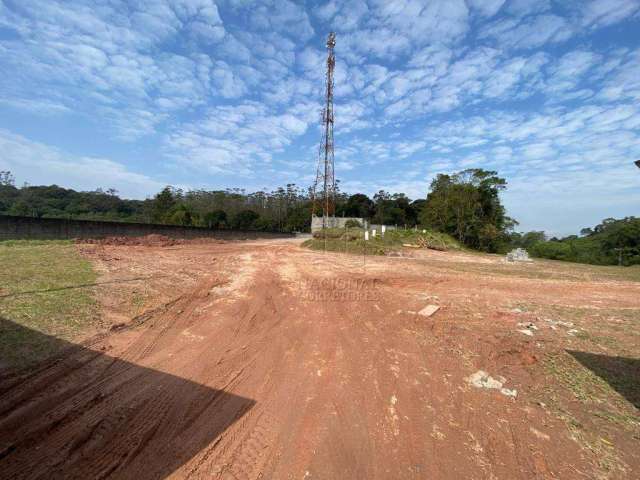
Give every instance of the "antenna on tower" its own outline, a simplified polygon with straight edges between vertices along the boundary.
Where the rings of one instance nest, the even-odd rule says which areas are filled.
[[[336,34],[332,31],[328,36],[326,47],[328,52],[326,66],[325,103],[322,114],[322,137],[319,148],[316,178],[313,188],[312,197],[312,220],[322,210],[322,226],[323,230],[330,226],[330,218],[335,217],[335,186],[334,163],[334,140],[333,136],[334,120],[333,98],[335,58],[334,48],[336,43]],[[318,192],[318,188],[322,188],[322,193]]]

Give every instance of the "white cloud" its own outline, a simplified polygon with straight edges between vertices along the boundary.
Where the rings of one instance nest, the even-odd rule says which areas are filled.
[[[516,88],[522,88],[525,83],[539,78],[539,72],[542,66],[548,62],[547,56],[542,53],[536,53],[529,58],[519,57],[513,58],[501,64],[494,73],[489,76],[483,88],[483,94],[488,97],[502,97],[508,92]]]
[[[35,142],[6,130],[0,129],[0,149],[3,153],[0,159],[0,170],[10,170],[19,182],[27,182],[34,185],[45,185],[56,184],[77,190],[90,191],[99,188],[115,188],[125,198],[144,198],[155,193],[165,185],[145,175],[131,171],[124,165],[109,159],[83,156],[76,156],[42,143]]]
[[[550,0],[510,0],[506,10],[509,14],[519,17],[545,12],[551,10],[551,5]]]
[[[593,225],[606,216],[632,215],[640,193],[640,178],[635,171],[632,160],[640,157],[640,109],[630,105],[587,105],[573,110],[556,107],[545,112],[527,115],[496,112],[485,117],[473,117],[430,127],[426,133],[427,140],[435,151],[442,147],[452,148],[459,166],[496,166],[501,174],[507,176],[510,185],[506,198],[510,214],[520,221],[525,229],[550,229],[556,233],[568,234],[576,230],[576,219],[582,222],[582,226]],[[478,161],[475,165],[471,160],[475,154]],[[487,161],[482,160],[481,155],[487,155]]]
[[[603,77],[602,83],[602,88],[598,96],[605,101],[614,101],[631,100],[636,102],[640,101],[640,47],[634,51],[630,52],[618,52],[620,55],[610,55],[610,67],[600,73]]]
[[[495,15],[505,3],[505,0],[469,0],[469,5],[474,9],[478,11],[481,16],[485,17],[491,17]]]
[[[4,98],[0,98],[0,103],[9,107],[25,111],[39,115],[46,116],[56,115],[68,113],[72,110],[60,103],[46,99],[24,99]]]
[[[493,38],[496,42],[496,44],[502,47],[506,46],[519,49],[521,48],[526,49],[538,47],[548,43],[561,42],[570,38],[573,34],[573,26],[565,19],[556,15],[550,14],[545,14],[534,17],[528,17],[520,22],[507,19],[499,21],[482,32],[481,38]]]
[[[252,5],[247,9],[250,16],[250,23],[259,30],[273,30],[277,32],[286,32],[295,37],[303,40],[307,40],[315,34],[306,11],[300,6],[288,0],[274,0],[265,2],[261,5]]]
[[[211,26],[222,26],[216,5],[209,0],[172,2],[149,0],[138,9],[127,9],[112,5],[95,8],[91,1],[71,5],[65,2],[30,2],[18,8],[2,10],[0,23],[18,32],[22,39],[8,42],[8,48],[0,50],[0,58],[5,69],[22,72],[23,82],[6,77],[0,83],[13,92],[13,99],[29,108],[25,101],[31,96],[32,92],[55,88],[59,103],[99,120],[96,113],[112,120],[111,127],[116,129],[115,135],[121,138],[135,138],[134,133],[147,134],[154,132],[155,121],[162,116],[151,114],[156,120],[145,122],[145,128],[132,128],[128,125],[130,117],[138,117],[133,123],[141,121],[139,111],[150,111],[157,107],[163,110],[176,110],[203,103],[209,92],[209,77],[217,72],[209,72],[204,57],[200,55],[191,56],[153,50],[153,46],[180,32],[191,32],[191,27],[204,20]],[[229,89],[220,88],[224,96]]]
[[[590,0],[581,5],[582,15],[582,25],[594,28],[602,27],[610,25],[632,17],[640,11],[640,3],[636,0]]]
[[[280,152],[297,137],[305,133],[310,123],[318,117],[313,104],[298,104],[283,112],[277,114],[269,111],[265,105],[255,102],[246,102],[237,106],[223,106],[210,108],[205,117],[197,122],[184,124],[168,136],[165,147],[165,154],[181,165],[200,171],[247,176],[259,173],[253,169],[260,165],[268,164],[274,154]]]

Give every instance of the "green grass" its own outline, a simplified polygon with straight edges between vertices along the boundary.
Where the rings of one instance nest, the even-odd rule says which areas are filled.
[[[370,236],[368,241],[364,241],[364,230],[359,228],[352,228],[348,229],[327,229],[326,233],[316,232],[313,238],[304,242],[302,246],[315,250],[324,250],[351,253],[355,254],[384,255],[401,249],[404,243],[416,245],[420,242],[425,242],[433,248],[446,250],[462,250],[460,244],[448,235],[436,232],[428,231],[424,233],[411,230],[391,230],[386,232],[383,238],[379,233],[376,237]]]
[[[545,280],[586,281],[590,282],[597,281],[640,281],[640,270],[639,266],[627,267],[621,267],[599,266],[573,263],[556,260],[539,259],[535,258],[533,262],[524,264],[518,263],[504,263],[500,261],[488,264],[469,262],[456,263],[446,259],[446,269],[465,272],[494,276],[498,275],[503,276]],[[475,254],[481,257],[488,255],[482,252],[466,250],[467,254]],[[489,255],[498,260],[503,260],[504,255]],[[433,263],[443,263],[432,259]]]
[[[82,331],[98,320],[98,308],[92,294],[91,284],[95,283],[97,276],[89,262],[81,257],[71,241],[6,241],[0,244],[0,367],[18,368],[27,366],[57,352]]]

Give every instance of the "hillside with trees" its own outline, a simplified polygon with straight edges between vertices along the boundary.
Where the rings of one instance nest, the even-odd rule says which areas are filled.
[[[129,200],[120,198],[114,189],[81,192],[56,186],[28,186],[16,187],[10,172],[2,172],[0,179],[0,214],[41,217],[102,220],[194,226],[218,229],[223,228],[283,231],[309,231],[312,206],[310,191],[291,184],[269,191],[247,192],[241,189],[183,191],[168,185],[151,198],[144,200]],[[380,191],[371,199],[363,194],[348,195],[338,190],[336,201],[336,216],[359,216],[375,223],[412,227],[417,225],[422,200],[412,201],[403,194],[396,194]]]
[[[600,265],[640,265],[640,218],[631,216],[621,219],[607,218],[594,228],[583,228],[579,235],[572,235],[559,239],[554,237],[547,240],[545,232],[512,233],[511,238],[512,246],[526,248],[532,256],[542,258]]]
[[[466,247],[486,252],[503,253],[515,247],[526,248],[533,257],[606,265],[630,265],[640,263],[640,218],[630,217],[618,220],[608,218],[593,228],[583,229],[580,235],[548,239],[544,232],[538,231],[523,233],[513,232],[518,223],[507,215],[499,195],[508,185],[495,171],[469,169],[453,174],[440,174],[432,182],[426,198],[412,200],[403,193],[391,193],[380,189],[372,198],[362,193],[348,195],[338,189],[336,201],[336,216],[361,217],[375,224],[396,225],[403,228],[420,227],[447,234]],[[114,189],[80,192],[55,185],[17,187],[11,172],[0,172],[0,214],[41,217],[152,223],[203,227],[207,228],[284,231],[309,231],[312,206],[310,191],[291,184],[273,190],[248,193],[241,189],[183,191],[169,185],[147,200],[132,200],[120,198]]]

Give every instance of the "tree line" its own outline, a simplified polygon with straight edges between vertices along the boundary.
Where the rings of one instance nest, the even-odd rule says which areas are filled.
[[[561,238],[553,237],[549,239],[543,230],[524,233],[511,233],[511,242],[513,246],[525,248],[532,256],[542,258],[600,265],[640,265],[640,218],[631,216],[621,219],[607,218],[593,228],[585,228],[581,230],[580,235],[572,235]]]
[[[2,172],[0,178],[0,213],[14,215],[153,223],[220,228],[289,231],[309,231],[312,211],[311,191],[292,184],[269,191],[247,192],[241,189],[211,190],[182,190],[168,185],[151,198],[144,200],[121,199],[114,189],[81,192],[54,185],[16,187],[10,172]],[[392,225],[405,228],[424,226],[452,234],[463,243],[475,248],[497,250],[497,240],[505,240],[510,221],[504,215],[498,193],[507,183],[495,173],[482,170],[469,170],[453,175],[440,175],[431,185],[432,191],[426,198],[413,200],[403,193],[393,193],[381,190],[371,197],[362,193],[350,194],[341,191],[338,183],[336,195],[336,216],[365,218],[369,223]]]
[[[336,188],[336,216],[363,218],[374,224],[396,225],[403,228],[426,228],[449,234],[467,247],[485,252],[502,253],[516,247],[526,248],[533,256],[570,261],[601,264],[632,264],[640,262],[640,220],[631,216],[622,220],[608,219],[592,229],[584,229],[579,236],[548,239],[543,232],[516,233],[517,221],[508,216],[499,196],[508,184],[497,172],[480,169],[469,169],[453,174],[439,174],[431,183],[426,197],[413,200],[403,193],[392,193],[382,190],[370,197],[362,193],[348,194]],[[223,229],[286,231],[309,232],[312,210],[311,190],[289,184],[271,191],[246,192],[242,189],[210,190],[182,190],[169,185],[147,200],[132,200],[120,198],[114,189],[81,192],[56,186],[16,186],[11,172],[0,172],[0,213],[12,215],[168,224]]]

